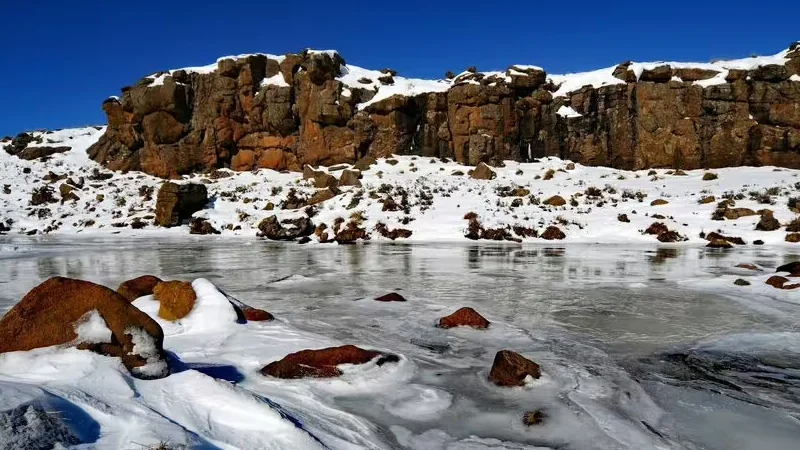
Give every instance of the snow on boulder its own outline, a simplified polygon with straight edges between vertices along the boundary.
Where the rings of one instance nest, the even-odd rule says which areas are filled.
[[[227,327],[236,326],[237,322],[237,314],[233,306],[225,295],[211,282],[200,277],[191,283],[184,283],[180,289],[184,291],[184,295],[190,295],[186,289],[190,288],[195,296],[194,304],[187,314],[176,320],[165,320],[160,314],[162,305],[155,295],[137,299],[133,305],[145,312],[162,324],[168,337],[179,334],[218,332]]]
[[[117,290],[118,293],[127,299],[132,302],[137,298],[153,294],[153,290],[157,284],[163,282],[160,278],[150,275],[144,275],[121,283]]]
[[[491,369],[489,375],[489,380],[496,385],[506,387],[523,386],[526,380],[529,376],[535,379],[540,378],[541,374],[540,369],[538,365],[519,354],[509,350],[500,350],[496,355]]]
[[[450,328],[462,326],[484,329],[489,327],[490,322],[472,308],[468,307],[462,307],[452,314],[440,319],[438,325],[442,328]]]
[[[157,284],[153,289],[153,295],[160,305],[158,313],[159,317],[168,320],[174,321],[182,318],[189,314],[194,306],[197,296],[190,283],[179,281],[168,281]]]
[[[31,350],[38,348],[60,345],[74,346],[110,356],[119,357],[133,375],[143,378],[160,378],[170,373],[163,350],[163,332],[160,326],[146,314],[130,304],[125,298],[108,288],[87,281],[58,277],[48,280],[33,289],[0,320],[0,353]]]
[[[367,350],[351,345],[327,348],[316,350],[304,350],[290,354],[278,361],[274,361],[260,370],[261,374],[278,378],[288,379],[307,378],[325,378],[338,377],[343,373],[338,366],[346,364],[361,365],[377,359],[376,364],[380,366],[388,362],[396,362],[400,360],[398,356],[371,350]]]

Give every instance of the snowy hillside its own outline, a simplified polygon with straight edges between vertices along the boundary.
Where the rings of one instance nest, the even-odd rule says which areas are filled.
[[[656,235],[641,233],[657,221],[695,245],[708,243],[699,235],[715,231],[747,241],[762,240],[767,244],[785,244],[786,226],[796,218],[794,198],[800,196],[799,171],[769,167],[747,167],[675,173],[669,170],[630,171],[584,166],[549,157],[533,163],[506,162],[504,167],[492,168],[497,177],[490,180],[472,179],[469,168],[450,161],[411,156],[382,159],[362,172],[361,187],[340,185],[335,196],[307,210],[309,199],[318,191],[302,174],[262,169],[250,172],[235,172],[223,169],[211,174],[186,176],[178,183],[203,183],[208,189],[210,202],[193,216],[206,219],[223,236],[255,237],[260,221],[275,214],[280,221],[313,215],[313,224],[331,227],[338,221],[355,222],[378,242],[387,239],[374,230],[379,224],[411,231],[409,241],[464,241],[470,222],[464,218],[471,212],[484,229],[506,229],[512,238],[528,242],[545,242],[537,238],[548,226],[557,226],[566,235],[564,242],[603,243],[640,242],[657,244]],[[127,236],[159,234],[189,234],[188,225],[165,229],[153,225],[158,189],[164,180],[136,172],[115,174],[88,159],[85,149],[101,136],[103,128],[86,128],[34,134],[43,141],[28,146],[71,146],[71,150],[30,162],[0,151],[0,225],[10,234],[122,234]],[[756,231],[764,209],[770,209],[782,228],[774,231]],[[319,169],[340,178],[345,166]],[[730,212],[724,217],[711,218],[726,198],[721,210]],[[522,235],[514,232],[514,226],[534,230]],[[559,195],[565,204],[551,199]]]

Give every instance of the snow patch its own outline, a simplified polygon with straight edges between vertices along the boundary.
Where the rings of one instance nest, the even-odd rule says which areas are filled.
[[[77,336],[76,343],[108,343],[112,342],[112,332],[107,326],[106,322],[97,310],[91,310],[83,315],[75,325],[74,329]]]
[[[582,117],[582,115],[569,106],[562,105],[557,111],[556,114],[562,117],[571,118]]]
[[[137,355],[146,360],[146,364],[132,369],[135,375],[147,378],[160,378],[166,376],[169,372],[169,366],[167,362],[159,351],[154,337],[139,327],[130,327],[125,330],[126,334],[130,335],[134,346],[130,355]]]

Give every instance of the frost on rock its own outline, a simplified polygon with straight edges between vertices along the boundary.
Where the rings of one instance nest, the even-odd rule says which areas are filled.
[[[107,326],[106,322],[97,310],[91,310],[82,316],[76,324],[74,328],[77,336],[76,343],[89,343],[93,344],[104,343],[112,343],[112,332]]]
[[[131,355],[137,355],[147,361],[145,365],[133,368],[132,372],[135,376],[143,378],[161,378],[169,374],[169,365],[159,350],[153,337],[141,328],[137,327],[130,327],[126,329],[125,333],[131,336],[132,341],[134,345]]]

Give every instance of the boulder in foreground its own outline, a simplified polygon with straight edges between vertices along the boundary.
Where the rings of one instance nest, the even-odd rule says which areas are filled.
[[[180,319],[189,314],[194,306],[197,297],[191,283],[179,281],[169,281],[160,283],[154,287],[153,292],[154,297],[160,303],[158,315],[163,319],[172,321]]]
[[[73,346],[94,351],[101,354],[121,358],[122,362],[134,376],[142,378],[161,378],[169,374],[169,369],[163,349],[163,331],[157,322],[131,304],[127,299],[110,289],[87,281],[60,277],[56,277],[48,280],[33,289],[0,320],[0,353],[16,351],[23,351],[59,345]]]
[[[471,307],[464,307],[459,309],[451,315],[440,318],[439,323],[439,327],[448,329],[453,327],[466,326],[483,329],[488,328],[491,323]]]
[[[377,365],[382,365],[387,362],[396,362],[400,359],[395,355],[387,354],[376,351],[362,349],[352,345],[314,350],[305,350],[290,354],[278,361],[272,362],[260,370],[261,374],[278,378],[288,379],[307,378],[327,378],[340,376],[342,372],[337,366],[344,364],[364,364],[378,358]]]
[[[525,379],[530,376],[536,379],[540,378],[541,374],[540,369],[538,365],[519,354],[509,350],[501,350],[496,355],[491,369],[489,375],[489,380],[496,385],[505,387],[522,386],[525,384]]]
[[[150,275],[145,275],[123,282],[117,289],[117,293],[118,293],[132,303],[137,298],[153,294],[153,290],[157,284],[163,282],[160,278]]]

